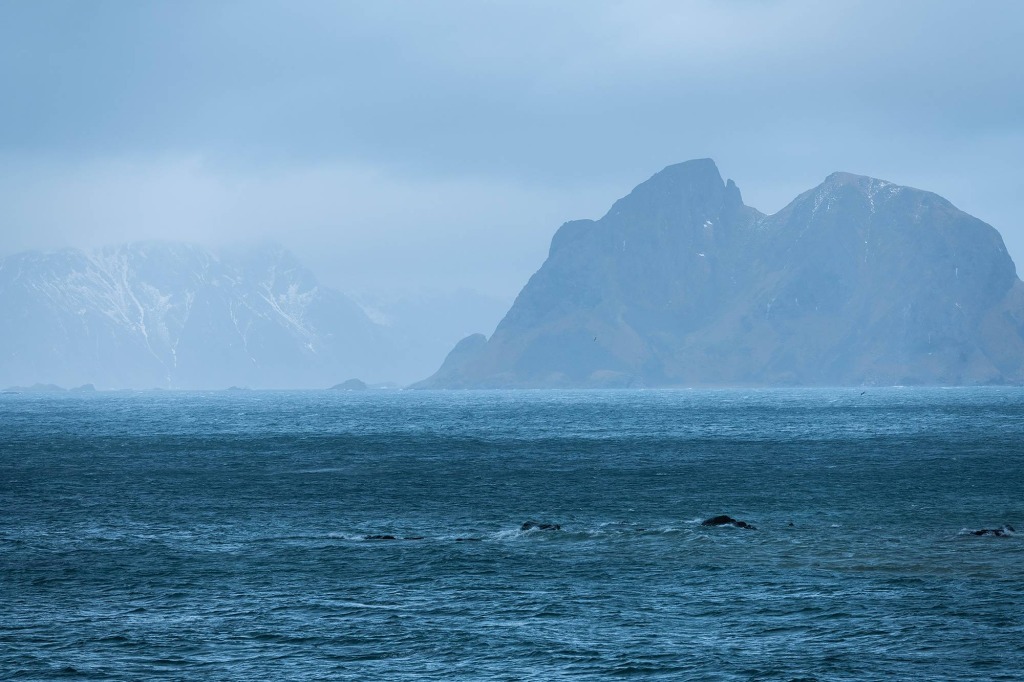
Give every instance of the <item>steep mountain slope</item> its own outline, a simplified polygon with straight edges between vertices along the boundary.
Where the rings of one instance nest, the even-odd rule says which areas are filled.
[[[354,303],[338,293],[319,287],[314,277],[281,248],[271,247],[216,254],[194,246],[170,243],[144,243],[89,252],[74,250],[22,253],[0,260],[0,319],[4,320],[4,332],[0,337],[0,385],[50,382],[71,385],[94,383],[101,387],[156,387],[222,388],[232,384],[271,387],[325,386],[352,374],[379,368],[379,331]]]
[[[745,206],[733,182],[724,182],[710,159],[670,166],[636,188],[598,221],[568,222],[555,233],[547,261],[530,280],[489,341],[477,337],[460,344],[437,373],[418,387],[749,385],[840,385],[918,383],[967,384],[1024,381],[1024,290],[997,231],[934,194],[839,172],[771,217]]]

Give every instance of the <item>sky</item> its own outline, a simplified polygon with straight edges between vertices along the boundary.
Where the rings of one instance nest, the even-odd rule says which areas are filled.
[[[543,261],[554,230],[566,220],[600,217],[616,199],[668,164],[710,156],[739,185],[748,204],[770,214],[838,169],[934,191],[1000,230],[1016,263],[1024,261],[1024,3],[1013,1],[715,1],[653,0],[358,2],[0,0],[0,256],[32,248],[86,247],[144,239],[178,239],[214,246],[271,239],[293,250],[326,283],[351,293],[471,290],[510,301]]]

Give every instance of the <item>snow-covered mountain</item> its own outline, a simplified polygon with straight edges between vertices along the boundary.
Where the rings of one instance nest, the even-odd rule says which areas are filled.
[[[319,286],[314,276],[281,247],[271,246],[216,253],[196,246],[174,243],[141,243],[90,251],[69,249],[52,252],[26,252],[0,259],[0,386],[41,382],[71,386],[91,382],[102,388],[136,387],[223,388],[232,385],[260,387],[325,387],[355,375],[375,381],[384,369],[388,343],[379,326],[373,323],[355,303],[338,292]]]

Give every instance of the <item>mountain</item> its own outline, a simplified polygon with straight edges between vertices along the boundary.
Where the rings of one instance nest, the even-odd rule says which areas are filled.
[[[67,385],[94,383],[104,388],[222,388],[232,385],[284,388],[330,386],[341,377],[382,372],[387,345],[378,326],[372,323],[357,305],[341,294],[325,288],[285,250],[272,246],[215,253],[196,246],[173,243],[142,243],[91,251],[25,252],[0,259],[0,318],[4,321],[0,340],[0,385],[52,382]]]
[[[771,217],[745,205],[734,182],[724,182],[713,160],[703,159],[670,166],[635,188],[601,219],[566,222],[554,235],[547,260],[528,282],[490,339],[472,335],[458,344],[435,375],[415,386],[419,388],[770,385],[1016,384],[1024,382],[1024,287],[997,231],[934,194],[848,173],[835,173]]]

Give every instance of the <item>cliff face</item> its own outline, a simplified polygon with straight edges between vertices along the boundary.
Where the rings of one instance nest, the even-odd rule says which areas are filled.
[[[771,217],[744,205],[735,184],[723,181],[712,160],[704,159],[668,167],[622,198],[601,220],[568,222],[555,233],[547,261],[527,284],[491,338],[456,350],[437,374],[417,386],[425,388],[599,386],[946,384],[1017,383],[1024,381],[1024,290],[997,231],[936,195],[865,177],[836,173]]]

